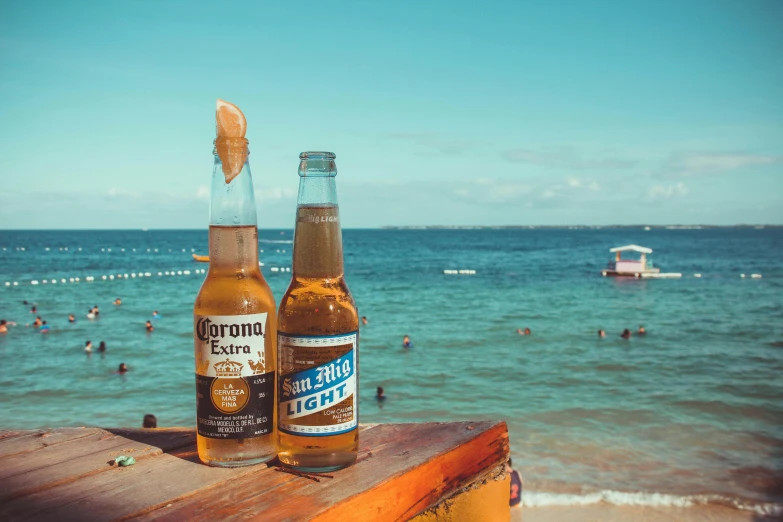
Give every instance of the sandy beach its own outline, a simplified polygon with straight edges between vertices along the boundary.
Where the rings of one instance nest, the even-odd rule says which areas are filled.
[[[693,522],[748,522],[774,519],[760,517],[750,512],[717,506],[699,506],[683,508],[675,507],[619,506],[602,503],[588,506],[538,507],[512,509],[511,522],[619,522],[623,521],[646,522],[672,522],[676,521]]]

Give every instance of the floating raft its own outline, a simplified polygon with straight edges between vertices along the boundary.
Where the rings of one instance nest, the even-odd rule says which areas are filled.
[[[358,462],[349,468],[330,473],[334,478],[319,477],[319,481],[278,471],[273,463],[241,468],[214,468],[201,464],[197,457],[194,428],[135,429],[68,428],[27,431],[0,431],[0,521],[47,520],[61,522],[67,520],[266,520],[283,521],[306,520],[374,521],[413,520],[420,522],[440,520],[480,520],[509,521],[509,479],[504,470],[510,444],[505,422],[474,422],[362,425]],[[135,457],[134,466],[118,467],[114,461],[120,455]]]

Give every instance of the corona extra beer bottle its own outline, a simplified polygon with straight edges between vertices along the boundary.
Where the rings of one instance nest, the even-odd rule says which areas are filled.
[[[300,155],[299,175],[300,179],[294,240],[292,281],[280,304],[278,319],[278,430],[279,459],[286,465],[304,471],[326,471],[342,468],[355,462],[358,448],[358,312],[344,278],[342,241],[335,182],[336,170],[334,153],[326,152],[305,152]]]
[[[196,299],[194,309],[194,328],[197,404],[197,444],[199,457],[204,463],[214,466],[233,467],[265,462],[276,456],[276,315],[274,297],[259,268],[257,219],[252,180],[248,160],[248,142],[245,138],[245,120],[238,108],[219,100],[211,193],[209,237],[209,269]]]

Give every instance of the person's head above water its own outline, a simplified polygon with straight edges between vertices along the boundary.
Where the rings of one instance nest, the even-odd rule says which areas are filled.
[[[527,326],[524,330],[524,335],[531,335],[531,331],[529,327],[528,329]]]
[[[143,428],[157,428],[157,420],[155,415],[151,414],[145,414],[143,420]]]
[[[118,373],[124,373],[128,371],[128,367],[127,367],[126,363],[120,363],[118,370]]]
[[[598,332],[598,336],[601,337],[605,337],[606,335],[604,330],[603,329],[599,329]]]
[[[378,386],[376,390],[376,397],[382,397],[384,393],[384,391],[383,387]]]
[[[624,329],[621,335],[621,337],[626,338],[630,338],[631,334],[630,330],[628,329]]]

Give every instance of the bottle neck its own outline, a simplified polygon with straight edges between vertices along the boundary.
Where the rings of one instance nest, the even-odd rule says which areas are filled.
[[[237,151],[229,150],[233,157],[244,153],[244,160],[240,172],[228,182],[221,156],[226,157],[226,153],[221,154],[215,153],[214,160],[211,192],[209,246],[210,260],[210,271],[222,271],[227,270],[241,272],[258,271],[258,240],[257,217],[252,178],[246,151]]]
[[[294,242],[293,277],[328,279],[342,277],[344,272],[342,241],[334,173],[303,174],[300,166],[300,179]]]
[[[246,155],[239,173],[228,184],[221,156],[215,153],[211,187],[210,226],[227,226],[231,227],[244,226],[257,226],[257,216],[252,178],[248,159]]]
[[[260,271],[258,261],[258,230],[256,226],[239,226],[235,227],[211,225],[209,231],[209,252],[210,258],[209,269],[212,274],[227,272],[240,278],[244,275]]]

